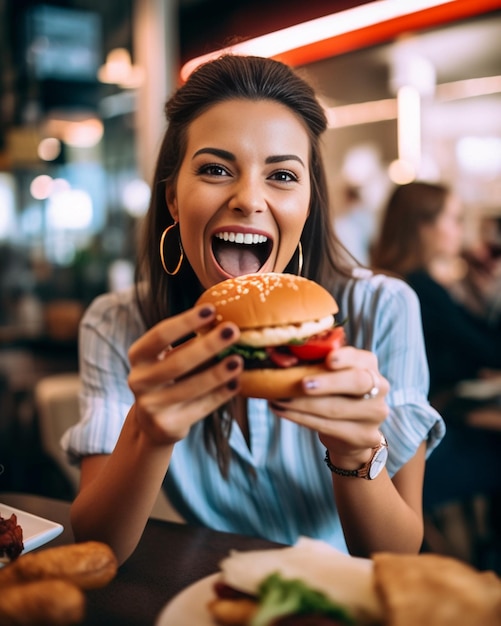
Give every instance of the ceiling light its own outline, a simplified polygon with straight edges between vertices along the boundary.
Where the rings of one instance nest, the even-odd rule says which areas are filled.
[[[328,122],[328,128],[335,129],[350,126],[378,122],[397,118],[397,98],[392,98],[330,107],[324,104],[324,107]],[[436,101],[444,102],[501,93],[501,76],[491,76],[437,84],[435,90]]]
[[[398,156],[400,160],[412,164],[415,170],[419,171],[421,160],[421,98],[418,90],[412,86],[408,85],[399,88],[397,95],[397,106],[398,110],[397,121],[398,149]]]
[[[75,116],[63,118],[62,116],[50,118],[46,121],[44,129],[46,134],[59,139],[66,144],[75,148],[91,148],[97,145],[101,140],[104,133],[104,126],[102,121],[95,117],[82,115],[80,116]]]
[[[484,77],[461,80],[437,85],[436,90],[437,99],[441,101],[448,101],[461,99],[465,98],[489,95],[501,92],[501,75]]]
[[[402,159],[398,159],[389,164],[388,171],[388,175],[391,181],[398,185],[402,185],[407,184],[416,179],[416,172],[412,164]]]
[[[47,216],[46,214],[48,228],[54,230],[85,230],[89,228],[92,223],[93,211],[93,205],[91,197],[86,191],[77,189],[69,189],[51,194],[47,207]]]
[[[102,122],[96,118],[95,118],[78,122],[67,122],[63,138],[66,144],[78,148],[90,148],[96,146],[100,141],[104,133],[104,126]]]
[[[334,129],[343,127],[396,119],[397,115],[397,101],[395,97],[388,99],[384,99],[325,108],[325,112],[328,120],[328,127]]]
[[[39,200],[43,200],[47,199],[50,195],[52,191],[53,182],[53,178],[48,175],[40,175],[35,177],[32,181],[30,185],[30,192],[33,198]]]
[[[47,161],[53,161],[58,158],[61,152],[61,144],[60,140],[54,137],[46,137],[40,141],[37,151],[38,155],[42,160]]]
[[[294,66],[329,57],[341,52],[386,40],[405,30],[410,30],[477,14],[481,12],[499,8],[499,0],[418,0],[374,0],[363,5],[311,20],[236,44],[195,58],[187,62],[181,69],[181,79],[186,80],[193,70],[201,64],[225,53],[260,56],[277,58]]]
[[[124,48],[117,48],[110,51],[107,56],[106,62],[98,71],[98,78],[100,82],[111,84],[115,84],[125,89],[133,89],[139,87],[143,80],[143,69],[140,67],[131,63],[130,53]]]

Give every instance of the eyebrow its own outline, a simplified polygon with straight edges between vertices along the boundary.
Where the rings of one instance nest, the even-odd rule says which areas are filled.
[[[288,154],[284,155],[277,155],[271,156],[266,158],[266,163],[277,163],[290,160],[293,160],[298,161],[304,168],[304,164],[302,160],[299,156],[292,154]]]
[[[236,158],[234,154],[228,151],[222,149],[211,147],[206,147],[196,151],[192,158],[194,158],[199,155],[204,154],[211,154],[232,162],[236,161]],[[304,168],[304,164],[302,160],[299,156],[292,154],[286,154],[284,155],[275,155],[267,157],[265,161],[266,164],[280,163],[281,162],[290,160],[294,160],[300,163]]]

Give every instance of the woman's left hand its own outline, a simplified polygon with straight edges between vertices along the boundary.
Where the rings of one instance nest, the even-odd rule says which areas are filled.
[[[312,377],[304,377],[303,381],[304,397],[270,401],[271,409],[279,416],[319,432],[320,439],[329,451],[331,459],[336,465],[350,469],[365,462],[369,449],[378,445],[380,441],[380,426],[389,413],[385,398],[389,390],[389,383],[379,372],[376,354],[368,351],[346,346],[330,352],[326,359],[326,372]]]

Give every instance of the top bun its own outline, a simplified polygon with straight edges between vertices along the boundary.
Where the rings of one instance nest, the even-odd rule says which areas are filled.
[[[266,326],[275,326],[287,324],[295,324],[322,318],[338,312],[338,305],[330,293],[316,282],[297,275],[270,272],[249,274],[225,280],[207,289],[198,299],[197,304],[213,304],[216,308],[216,317],[218,321],[232,321],[242,330]]]

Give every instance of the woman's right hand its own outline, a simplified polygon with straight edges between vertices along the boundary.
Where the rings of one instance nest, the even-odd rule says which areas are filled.
[[[213,306],[206,305],[196,307],[159,323],[147,332],[131,346],[128,353],[131,367],[128,383],[135,397],[135,418],[141,430],[153,444],[164,445],[172,444],[186,437],[192,425],[206,416],[237,394],[239,390],[238,377],[243,367],[243,360],[234,354],[217,361],[215,357],[238,339],[240,332],[237,326],[231,323],[222,323],[209,330],[210,325],[214,323],[215,315]],[[170,347],[193,333],[196,335],[174,348]]]

